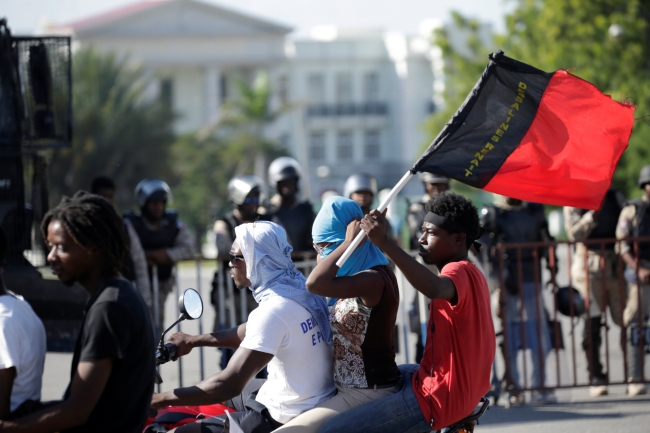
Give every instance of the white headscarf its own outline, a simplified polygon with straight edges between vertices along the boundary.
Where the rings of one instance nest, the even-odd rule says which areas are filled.
[[[331,332],[329,324],[327,305],[323,297],[309,293],[305,285],[306,280],[302,273],[297,270],[291,259],[292,247],[288,244],[285,230],[276,223],[265,221],[238,225],[235,229],[237,241],[246,262],[246,271],[247,277],[251,282],[251,290],[256,301],[260,303],[270,295],[275,294],[293,300],[309,311],[318,324],[327,342],[331,342]]]

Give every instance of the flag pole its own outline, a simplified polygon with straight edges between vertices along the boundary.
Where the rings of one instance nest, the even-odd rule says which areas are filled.
[[[411,178],[415,175],[409,170],[393,188],[388,195],[380,205],[377,210],[379,212],[383,212]],[[354,251],[362,241],[366,233],[362,230],[356,237],[350,246],[346,250],[336,263],[339,268],[342,267]]]

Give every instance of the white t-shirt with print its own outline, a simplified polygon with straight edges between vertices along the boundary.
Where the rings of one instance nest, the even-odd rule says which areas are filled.
[[[15,367],[16,371],[11,394],[10,405],[10,410],[13,411],[26,400],[40,400],[43,368],[46,350],[46,336],[44,326],[31,307],[21,296],[10,293],[0,296],[0,369]]]
[[[335,389],[333,381],[332,346],[326,343],[319,328],[307,310],[294,301],[278,296],[273,295],[262,302],[249,316],[246,329],[246,335],[240,346],[248,349],[275,355],[268,365],[268,379],[259,390],[256,400],[267,407],[271,416],[280,423],[285,423],[334,395]]]

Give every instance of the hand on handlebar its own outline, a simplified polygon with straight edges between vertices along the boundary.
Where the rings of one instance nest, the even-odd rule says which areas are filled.
[[[156,410],[162,409],[168,406],[161,394],[153,392],[152,399],[151,403],[150,408]]]
[[[180,357],[190,353],[193,348],[193,346],[191,342],[192,336],[181,332],[170,335],[167,341],[177,346],[177,350],[176,355],[171,360],[175,361]]]

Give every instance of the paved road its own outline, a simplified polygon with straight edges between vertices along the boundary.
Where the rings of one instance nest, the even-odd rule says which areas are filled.
[[[610,386],[610,396],[595,398],[589,398],[585,388],[560,392],[560,403],[556,405],[512,407],[508,409],[497,407],[490,408],[477,428],[476,433],[488,432],[517,433],[523,432],[528,433],[611,433],[650,432],[650,396],[626,397],[624,386]]]

